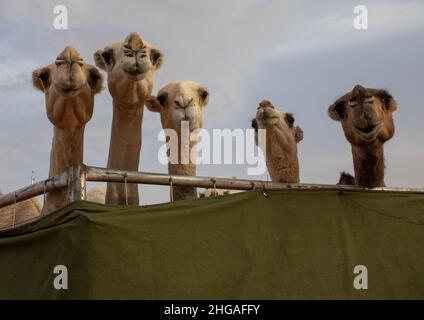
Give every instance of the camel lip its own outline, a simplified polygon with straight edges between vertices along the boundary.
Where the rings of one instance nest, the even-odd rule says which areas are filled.
[[[376,126],[377,125],[368,125],[367,127],[363,128],[356,127],[356,129],[366,134],[367,134],[373,131]]]
[[[134,70],[136,71],[126,71],[128,74],[136,76],[142,74],[142,72],[138,70]]]
[[[63,95],[68,96],[72,95],[79,91],[80,89],[80,87],[67,87],[69,88],[58,87],[58,89]]]
[[[369,125],[365,128],[359,128],[355,126],[353,128],[356,134],[358,134],[362,139],[366,141],[370,141],[374,139],[378,132],[380,128],[381,124],[379,123],[374,125]]]
[[[259,115],[257,120],[266,121],[266,120],[277,119],[280,117],[273,115],[260,114],[262,115]]]
[[[134,70],[124,70],[124,71],[129,78],[133,80],[141,80],[146,72],[141,69],[138,69]]]

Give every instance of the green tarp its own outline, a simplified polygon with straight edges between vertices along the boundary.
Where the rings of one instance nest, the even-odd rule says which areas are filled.
[[[244,192],[228,196],[141,207],[106,206],[85,202],[78,202],[32,223],[12,231],[0,233],[0,299],[30,298],[53,299],[318,299],[424,299],[424,195],[411,193],[343,192],[332,191],[288,190],[271,192],[267,198],[258,191]],[[53,272],[56,265],[65,265],[68,271],[68,290],[56,290],[53,285],[56,276]],[[358,265],[366,266],[368,275],[368,289],[358,290],[353,286],[356,275],[353,268]],[[366,280],[361,272],[361,283]]]

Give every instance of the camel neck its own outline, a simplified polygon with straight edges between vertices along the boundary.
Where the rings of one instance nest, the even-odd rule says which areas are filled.
[[[360,147],[356,146],[352,146],[352,151],[355,175],[356,184],[367,187],[385,187],[384,178],[384,171],[385,167],[384,162],[384,156],[383,145],[379,142],[373,142]]]
[[[192,163],[188,164],[174,164],[168,163],[168,173],[171,175],[196,176],[196,165]],[[172,186],[173,199],[174,201],[179,200],[197,199],[197,188],[193,187]]]
[[[116,169],[128,171],[138,171],[141,147],[142,142],[141,133],[144,105],[146,98],[151,94],[153,83],[152,76],[140,81],[130,81],[124,78],[112,80],[109,77],[109,90],[113,98],[113,115],[109,151],[107,168],[111,169]],[[108,182],[107,186],[106,199],[106,204],[125,204],[128,200],[128,204],[139,205],[138,184],[131,184],[126,187],[125,184]]]
[[[182,137],[180,133],[178,136],[178,158],[171,155],[169,159],[168,168],[168,174],[173,175],[196,176],[195,152],[196,150],[197,141],[190,141],[188,137]],[[197,198],[197,188],[193,187],[172,187],[173,197],[174,200],[180,200],[193,199]],[[171,147],[171,153],[176,151]]]
[[[129,105],[113,100],[113,114],[109,152],[108,164],[108,168],[115,169],[138,171],[138,169],[141,145],[141,126],[142,122],[144,105]]]
[[[51,151],[49,176],[53,176],[68,169],[71,165],[83,163],[83,149],[84,125],[80,125],[71,130],[54,127],[54,132]]]
[[[267,129],[266,148],[266,162],[268,170],[272,180],[273,181],[292,183],[299,183],[299,166],[297,152],[297,146],[293,137],[284,135],[277,130]]]

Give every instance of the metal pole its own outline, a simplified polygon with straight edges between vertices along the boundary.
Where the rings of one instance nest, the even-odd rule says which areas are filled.
[[[86,198],[86,169],[85,165],[81,164],[71,166],[68,170],[68,202],[71,203],[76,201],[85,200]]]
[[[120,182],[135,183],[161,185],[170,185],[171,180],[173,186],[183,186],[209,188],[244,190],[250,190],[254,189],[263,190],[304,189],[313,190],[336,190],[340,191],[345,190],[378,192],[383,191],[424,193],[424,189],[390,188],[373,188],[373,189],[356,186],[338,185],[287,183],[253,180],[225,178],[216,178],[192,176],[173,175],[152,173],[117,170],[92,167],[86,166],[86,181],[111,182]]]
[[[53,190],[64,188],[67,186],[67,180],[68,172],[63,172],[46,180],[37,182],[29,186],[24,187],[19,189],[15,192],[11,192],[7,194],[0,196],[0,208],[13,204],[16,199],[16,202],[20,202]]]

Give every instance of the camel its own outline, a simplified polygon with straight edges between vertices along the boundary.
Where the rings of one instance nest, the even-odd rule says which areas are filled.
[[[106,188],[102,187],[95,187],[86,192],[86,200],[89,201],[98,203],[103,204],[105,204],[105,202]]]
[[[33,71],[32,78],[34,87],[45,94],[46,113],[48,118],[54,127],[50,159],[49,178],[68,169],[72,164],[81,164],[83,160],[83,141],[85,125],[92,117],[94,100],[94,95],[100,92],[102,88],[102,77],[97,69],[93,66],[85,63],[75,48],[68,46],[59,54],[54,63]],[[42,210],[43,215],[67,205],[66,189],[50,191],[46,196],[45,204]]]
[[[194,133],[203,127],[203,118],[204,110],[209,101],[209,93],[203,86],[193,81],[174,81],[159,90],[156,97],[147,98],[146,105],[150,111],[160,113],[161,122],[163,129],[172,129],[177,134],[178,142],[178,146],[170,145],[170,152],[168,152],[168,173],[172,175],[185,175],[196,176],[196,169],[195,158],[197,141],[194,137]],[[172,186],[173,201],[178,200],[193,199],[197,198],[197,189],[193,187]],[[178,147],[177,154],[173,151]],[[186,133],[184,128],[188,129]],[[174,142],[171,139],[170,143]]]
[[[394,136],[395,129],[392,114],[397,108],[397,102],[388,91],[381,89],[364,88],[363,86],[357,85],[352,90],[335,101],[328,109],[328,113],[331,119],[341,122],[342,127],[346,138],[351,145],[353,159],[355,178],[343,171],[339,183],[342,184],[353,184],[370,188],[385,187],[384,174],[385,169],[384,160],[383,144]]]
[[[211,188],[206,188],[201,192],[199,194],[199,198],[217,197],[218,196],[228,195],[232,193],[232,190],[227,189]],[[220,176],[215,177],[218,178],[226,178],[228,177]],[[232,179],[236,179],[236,177],[232,177]]]
[[[33,198],[17,203],[15,209],[13,204],[6,207],[0,209],[0,230],[23,224],[32,220],[40,216],[42,206],[36,198]],[[15,210],[15,219],[13,216]],[[0,196],[3,195],[0,191]]]
[[[203,191],[204,192],[199,193],[199,197],[202,198],[216,197],[219,196],[228,195],[232,192],[230,190],[226,189],[220,189],[208,188]]]
[[[112,44],[94,52],[94,59],[97,66],[108,73],[108,88],[113,100],[113,116],[107,168],[131,171],[138,171],[142,139],[141,134],[141,127],[145,100],[151,95],[154,81],[154,73],[163,65],[163,55],[161,51],[151,44],[141,38],[138,34],[133,32],[128,35],[124,41]],[[107,183],[106,204],[126,204],[128,199],[128,204],[139,205],[138,184],[131,184],[127,185],[127,199],[124,184],[120,183]]]
[[[252,126],[255,130],[255,143],[261,148],[265,155],[266,165],[273,182],[299,183],[299,166],[297,152],[297,145],[303,138],[303,132],[301,128],[294,125],[295,120],[292,114],[278,111],[271,102],[267,100],[263,100],[257,109],[256,116],[252,121]],[[266,149],[258,141],[258,129],[265,129],[265,135]]]

